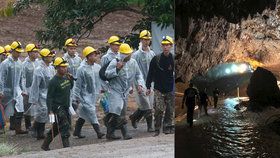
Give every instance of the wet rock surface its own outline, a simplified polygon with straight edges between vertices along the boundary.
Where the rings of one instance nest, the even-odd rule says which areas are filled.
[[[279,108],[280,106],[280,91],[278,86],[277,83],[276,77],[269,71],[263,68],[259,67],[252,75],[250,81],[250,82],[247,88],[247,93],[250,99],[249,106],[248,108],[253,111],[262,111],[265,107],[272,106]]]

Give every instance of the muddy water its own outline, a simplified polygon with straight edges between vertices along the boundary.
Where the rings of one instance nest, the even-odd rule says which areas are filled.
[[[270,134],[274,134],[270,132],[265,134],[263,128],[258,125],[254,120],[246,116],[244,112],[244,108],[238,111],[233,107],[238,103],[232,99],[226,99],[225,104],[218,109],[216,113],[209,117],[209,121],[205,123],[197,124],[194,128],[190,128],[186,126],[176,127],[176,157],[215,157],[237,158],[258,157],[262,158],[275,157],[280,157],[279,153],[277,153],[280,149],[279,143],[279,139],[267,138],[263,135]]]

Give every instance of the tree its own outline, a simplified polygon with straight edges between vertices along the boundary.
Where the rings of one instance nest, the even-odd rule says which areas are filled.
[[[150,22],[155,21],[166,26],[170,24],[174,24],[173,19],[174,5],[172,0],[139,0],[143,6],[141,10],[132,8],[128,4],[129,0],[55,0],[51,1],[45,0],[21,0],[16,3],[15,11],[17,12],[24,8],[28,7],[32,3],[38,3],[46,5],[47,9],[45,15],[43,23],[45,28],[42,30],[36,30],[36,38],[44,45],[49,45],[47,46],[62,48],[63,45],[66,38],[73,37],[80,39],[89,35],[94,27],[96,23],[100,22],[104,17],[110,13],[120,10],[125,10],[133,12],[144,15],[146,17],[141,20],[138,23],[133,29],[132,31],[150,28]],[[127,39],[133,38],[135,34],[131,34]]]

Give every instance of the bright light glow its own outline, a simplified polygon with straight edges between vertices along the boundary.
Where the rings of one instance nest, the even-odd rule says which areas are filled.
[[[236,65],[232,65],[231,69],[233,73],[234,72],[238,72],[238,66]]]
[[[240,73],[244,73],[247,69],[248,68],[246,64],[242,64],[238,66],[238,72]]]
[[[226,74],[230,74],[230,72],[231,72],[229,68],[228,67],[225,71]]]

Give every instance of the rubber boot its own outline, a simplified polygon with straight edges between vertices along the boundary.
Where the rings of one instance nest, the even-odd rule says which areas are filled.
[[[62,138],[63,149],[64,148],[70,147],[69,138]]]
[[[44,140],[43,144],[41,145],[41,149],[46,150],[44,151],[49,151],[50,150],[49,146],[52,141],[52,137],[51,134],[47,134],[46,138]]]
[[[98,139],[100,139],[104,136],[106,135],[100,131],[100,126],[97,124],[92,124],[92,125],[94,129],[97,134]]]
[[[140,121],[143,115],[143,111],[142,111],[138,109],[133,113],[133,114],[128,117],[130,118],[132,125],[132,127],[136,129],[137,127],[137,122]]]
[[[38,122],[34,121],[31,131],[31,133],[32,137],[37,138],[37,134]]]
[[[153,135],[154,137],[159,136],[160,132],[160,130],[155,130],[155,134]]]
[[[107,120],[108,120],[107,124],[107,128],[106,139],[110,140],[114,140],[121,139],[121,137],[117,136],[114,134],[116,127],[117,121],[113,114],[109,113],[107,116]]]
[[[10,116],[10,125],[9,130],[15,130],[15,116]]]
[[[26,130],[31,130],[31,116],[27,115],[24,115],[25,125]]]
[[[126,140],[132,139],[132,136],[128,134],[127,127],[126,125],[123,125],[121,129],[121,132],[123,136],[123,139]]]
[[[75,129],[73,133],[73,136],[77,136],[79,138],[85,138],[85,136],[83,135],[81,135],[81,131],[83,124],[84,126],[85,120],[81,118],[79,118],[76,122]]]
[[[148,116],[147,118],[146,116],[147,128],[147,132],[154,132],[155,131],[153,127],[152,126],[153,117],[152,116]]]
[[[27,134],[28,132],[29,131],[25,131],[21,129],[21,125],[22,117],[16,117],[15,120],[15,133],[16,135],[23,134]]]
[[[45,128],[45,123],[38,123],[37,132],[37,140],[40,140],[45,138],[44,134]]]

